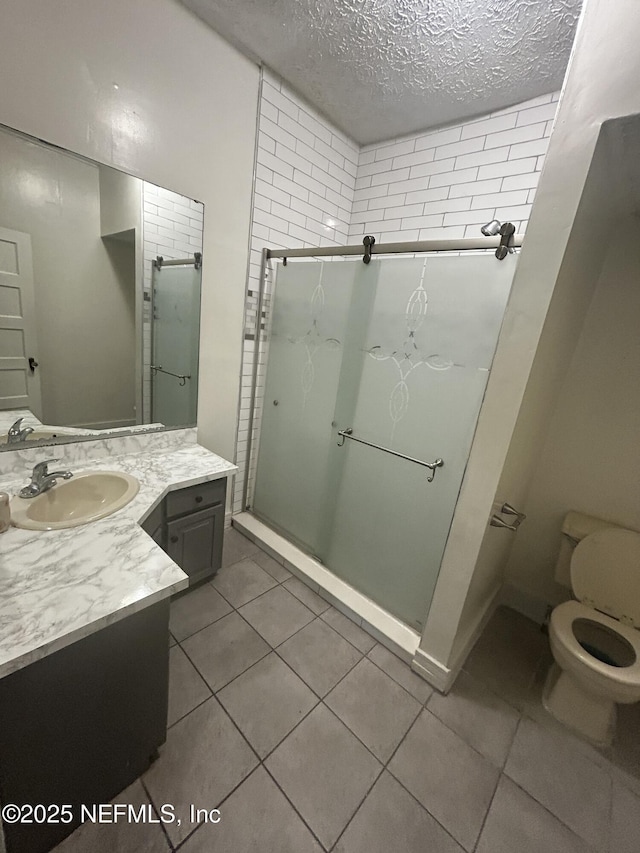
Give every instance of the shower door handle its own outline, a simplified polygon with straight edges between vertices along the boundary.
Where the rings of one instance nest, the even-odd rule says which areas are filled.
[[[338,446],[343,447],[346,439],[349,439],[372,448],[427,468],[431,471],[431,476],[427,477],[427,482],[433,482],[437,468],[443,467],[444,463],[443,459],[439,458],[432,462],[428,462],[412,457],[389,448],[366,441],[353,435],[353,429],[349,427],[343,430],[338,431],[338,436],[342,439],[338,441]]]

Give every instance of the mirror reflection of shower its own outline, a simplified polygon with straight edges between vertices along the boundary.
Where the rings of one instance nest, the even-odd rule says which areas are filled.
[[[202,255],[198,252],[190,257],[166,260],[159,255],[153,262],[151,320],[151,399],[152,421],[168,426],[182,426],[196,422],[198,371],[201,278]]]

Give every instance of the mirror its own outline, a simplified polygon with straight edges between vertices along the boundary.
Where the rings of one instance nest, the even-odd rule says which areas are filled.
[[[108,432],[192,426],[196,424],[202,252],[203,204],[132,176],[0,126],[0,449],[17,449],[26,441],[52,441],[104,436]]]

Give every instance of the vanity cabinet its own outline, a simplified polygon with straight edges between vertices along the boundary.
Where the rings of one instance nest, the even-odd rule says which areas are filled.
[[[165,599],[77,641],[0,679],[0,804],[67,805],[67,816],[49,810],[50,819],[28,815],[30,821],[4,824],[4,847],[0,830],[0,849],[10,853],[46,853],[74,830],[81,822],[82,808],[108,802],[149,768],[166,738],[168,699],[168,667],[169,599]]]
[[[164,548],[164,535],[163,512],[162,503],[154,508],[143,524],[142,527],[160,547]]]
[[[226,491],[226,478],[225,478],[170,492],[148,517],[143,524],[143,528],[189,576],[191,586],[214,575],[221,565],[224,529],[224,518]]]

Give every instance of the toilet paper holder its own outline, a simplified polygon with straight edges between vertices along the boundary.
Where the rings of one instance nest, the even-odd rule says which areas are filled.
[[[502,518],[496,512],[491,516],[490,525],[491,526],[507,529],[513,532],[517,531],[520,525],[526,518],[526,514],[520,512],[507,502],[504,502],[499,511],[502,515],[506,515],[514,518],[513,523],[510,523]]]

